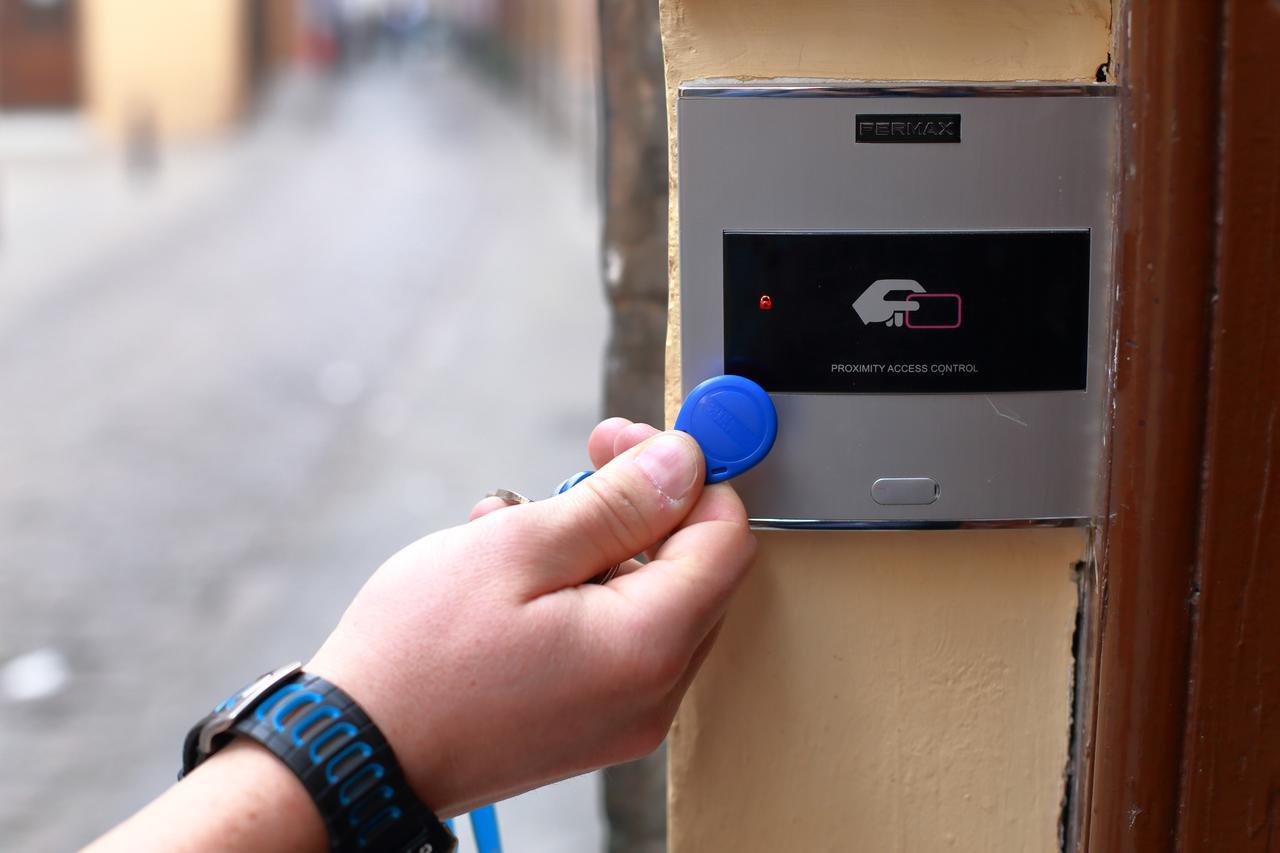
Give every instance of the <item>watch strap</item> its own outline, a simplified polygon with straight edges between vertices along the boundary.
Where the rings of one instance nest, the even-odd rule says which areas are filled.
[[[289,767],[310,794],[324,820],[334,851],[373,853],[452,853],[457,842],[431,810],[414,795],[387,740],[369,717],[345,691],[319,676],[298,671],[270,687],[251,706],[245,707],[213,746],[215,750],[235,735],[243,735],[263,745]]]

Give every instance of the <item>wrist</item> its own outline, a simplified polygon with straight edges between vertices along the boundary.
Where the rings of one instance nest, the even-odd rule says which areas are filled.
[[[246,842],[245,849],[265,849],[291,851],[311,851],[328,849],[328,836],[322,819],[303,784],[280,760],[261,745],[247,738],[237,736],[230,744],[213,756],[191,775],[194,780],[205,774],[198,793],[208,797],[211,808],[229,815],[240,815],[238,825]]]
[[[283,853],[306,853],[328,849],[325,825],[301,782],[278,759],[261,746],[244,738],[237,738],[153,802],[88,848],[93,853],[150,849],[179,851],[216,849],[231,851],[273,850]]]
[[[457,841],[413,790],[390,742],[362,705],[335,682],[294,662],[258,677],[222,702],[192,728],[184,741],[182,775],[190,774],[238,736],[256,742],[301,784],[311,802],[308,806],[323,822],[332,850],[384,851],[388,853],[451,853]]]

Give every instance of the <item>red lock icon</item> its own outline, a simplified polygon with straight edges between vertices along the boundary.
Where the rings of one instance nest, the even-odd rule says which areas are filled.
[[[772,298],[768,295],[762,295],[759,300],[759,306],[760,310],[771,310],[773,306]]]

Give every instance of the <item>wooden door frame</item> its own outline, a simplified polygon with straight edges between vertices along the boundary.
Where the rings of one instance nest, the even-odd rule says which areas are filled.
[[[1101,525],[1097,569],[1087,601],[1096,641],[1083,660],[1086,695],[1078,757],[1082,768],[1072,826],[1080,848],[1091,850],[1272,850],[1280,846],[1280,533],[1280,416],[1280,65],[1280,3],[1231,0],[1133,0],[1117,10],[1116,21],[1127,24],[1117,62],[1124,93],[1114,410],[1108,514]]]

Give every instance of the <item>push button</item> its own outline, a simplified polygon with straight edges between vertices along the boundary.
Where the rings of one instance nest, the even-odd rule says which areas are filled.
[[[939,498],[940,490],[938,483],[931,478],[879,478],[871,486],[871,496],[876,503],[883,505],[926,505],[934,503]]]

